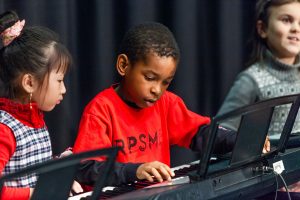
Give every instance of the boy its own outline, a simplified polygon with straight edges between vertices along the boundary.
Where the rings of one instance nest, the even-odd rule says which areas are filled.
[[[182,99],[173,93],[166,91],[175,74],[180,55],[179,49],[173,35],[167,27],[158,23],[146,23],[137,26],[128,31],[121,44],[116,64],[117,71],[122,78],[120,82],[101,92],[87,105],[82,116],[77,137],[74,148],[74,153],[100,148],[118,146],[122,148],[117,157],[117,162],[109,184],[117,184],[129,182],[139,179],[146,179],[151,182],[156,178],[160,182],[171,179],[174,174],[170,168],[170,157],[169,146],[174,144],[200,151],[204,148],[205,141],[209,128],[210,118],[199,115],[187,109]],[[97,178],[103,165],[103,159],[95,157],[95,160],[86,161],[82,166],[78,179],[81,183],[92,185]],[[221,128],[218,135],[218,150],[222,152],[230,151],[236,134],[229,130]]]

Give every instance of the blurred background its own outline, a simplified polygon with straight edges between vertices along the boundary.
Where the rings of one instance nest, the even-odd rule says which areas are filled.
[[[50,0],[0,0],[0,13],[9,10],[15,10],[19,15],[21,19],[26,19],[26,26],[37,25],[46,26],[59,34],[62,41],[69,49],[74,59],[72,71],[66,76],[65,84],[68,89],[63,102],[52,111],[45,114],[46,122],[51,136],[54,154],[58,154],[66,148],[74,143],[81,114],[86,104],[99,92],[117,81],[117,74],[115,68],[116,53],[120,42],[124,34],[132,26],[147,21],[156,21],[168,26],[175,36],[181,50],[181,60],[175,77],[169,89],[182,97],[190,109],[200,114],[212,117],[216,114],[236,76],[244,67],[249,54],[247,43],[253,26],[253,16],[255,0]]]

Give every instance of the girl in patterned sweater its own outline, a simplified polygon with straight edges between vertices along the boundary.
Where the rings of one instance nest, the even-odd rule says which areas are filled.
[[[300,46],[300,0],[258,0],[256,4],[255,26],[253,33],[253,51],[250,60],[249,67],[238,75],[219,111],[218,114],[222,114],[235,109],[262,100],[292,94],[300,93],[300,62],[299,58]],[[278,137],[282,130],[288,113],[289,107],[283,106],[275,109],[269,130],[269,134],[274,137]],[[235,119],[222,124],[226,128],[237,129],[239,124],[239,119]],[[292,132],[294,134],[300,134],[300,118],[298,113]],[[289,187],[291,191],[300,191],[300,182]]]
[[[250,59],[249,67],[238,75],[224,102],[217,114],[222,114],[235,109],[262,100],[292,94],[300,93],[300,62],[299,58],[300,46],[300,0],[259,0],[256,5],[256,24],[252,40],[254,45],[252,56]],[[288,111],[289,107],[281,107],[274,111],[277,118],[272,118],[273,122],[269,130],[269,135],[275,135],[281,133]],[[236,119],[223,124],[226,128],[237,129],[239,122]],[[294,126],[293,133],[300,133],[300,119],[298,116]]]

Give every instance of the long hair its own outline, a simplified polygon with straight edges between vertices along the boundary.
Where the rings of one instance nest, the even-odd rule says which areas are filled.
[[[71,56],[67,49],[59,41],[57,34],[50,30],[44,27],[35,27],[24,27],[20,35],[13,39],[7,46],[3,46],[0,50],[0,76],[3,86],[1,96],[9,98],[21,98],[26,95],[27,95],[21,84],[21,78],[23,74],[30,73],[38,80],[40,88],[47,74],[57,66],[59,71],[61,69],[66,72],[71,62]],[[0,15],[0,34],[19,20],[18,15],[13,11],[8,11]]]
[[[260,20],[262,21],[265,27],[268,27],[268,25],[270,14],[270,8],[273,7],[281,6],[285,4],[289,4],[295,2],[299,2],[300,4],[300,0],[258,0],[255,7],[255,13],[252,32],[252,35],[249,41],[252,45],[252,51],[250,55],[249,61],[247,62],[247,66],[249,66],[257,62],[261,62],[264,58],[264,54],[266,47],[266,41],[262,38],[260,36],[257,31],[256,23]]]

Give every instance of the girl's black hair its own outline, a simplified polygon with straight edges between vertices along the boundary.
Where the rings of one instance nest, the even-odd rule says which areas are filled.
[[[149,53],[153,53],[161,57],[165,56],[167,57],[172,56],[178,63],[180,56],[180,52],[176,41],[171,31],[167,27],[162,24],[153,22],[148,22],[133,27],[126,33],[121,43],[118,54],[126,54],[132,64],[140,60],[146,60]]]
[[[254,25],[252,31],[252,38],[251,36],[250,41],[252,44],[252,50],[249,61],[248,61],[247,65],[249,66],[257,62],[261,62],[262,61],[264,57],[264,53],[266,48],[266,44],[265,40],[261,38],[257,31],[256,23],[260,20],[262,21],[264,26],[268,28],[268,23],[270,15],[270,8],[273,7],[279,6],[295,2],[300,2],[300,0],[259,0],[256,2],[255,11],[255,15],[253,25]]]
[[[71,63],[72,58],[65,46],[60,43],[57,34],[50,30],[44,27],[24,27],[20,35],[14,39],[9,45],[5,46],[0,49],[0,77],[3,83],[3,92],[2,96],[10,98],[19,98],[28,94],[26,94],[21,85],[21,76],[27,73],[32,74],[39,82],[41,87],[44,79],[48,73],[54,69],[67,71]],[[19,20],[18,15],[13,11],[8,11],[0,15],[0,34],[6,29],[10,27]]]

